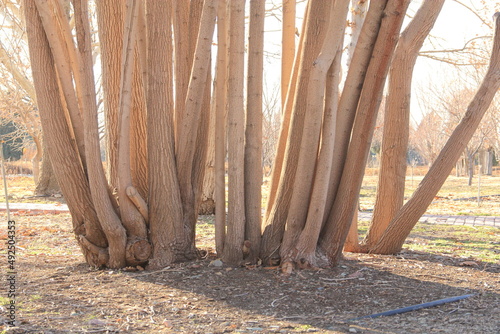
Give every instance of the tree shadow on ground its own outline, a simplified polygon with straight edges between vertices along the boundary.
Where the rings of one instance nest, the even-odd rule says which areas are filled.
[[[19,289],[22,293],[19,302],[20,333],[81,333],[98,331],[112,333],[352,333],[423,333],[431,332],[454,333],[497,333],[498,326],[491,320],[500,318],[499,276],[474,268],[460,268],[435,261],[426,261],[414,252],[415,258],[408,259],[405,253],[399,256],[379,256],[367,254],[348,254],[338,267],[329,269],[297,271],[287,276],[281,274],[277,268],[235,268],[213,266],[213,258],[177,265],[158,271],[137,271],[97,270],[90,268],[75,256],[64,262],[45,255],[24,258],[20,268]],[[474,293],[474,297],[458,302],[395,316],[347,322],[348,319],[444,298]]]
[[[185,271],[153,273],[135,277],[136,279],[162,285],[196,294],[214,303],[221,303],[231,309],[242,311],[254,317],[254,322],[240,323],[237,327],[256,331],[263,330],[269,320],[294,322],[294,329],[302,329],[306,332],[313,328],[325,330],[345,332],[354,327],[365,332],[381,330],[385,332],[405,333],[418,332],[445,330],[455,327],[454,323],[462,326],[477,325],[489,316],[480,305],[490,302],[500,305],[500,295],[470,286],[437,281],[416,273],[411,262],[408,269],[397,274],[388,268],[378,266],[357,260],[344,260],[338,268],[315,271],[298,271],[286,277],[273,269],[218,268],[202,265],[189,268]],[[432,309],[420,311],[394,317],[369,320],[362,320],[352,323],[346,322],[347,319],[421,303],[471,293],[476,294],[474,298]],[[452,274],[457,269],[436,261],[426,264],[430,266],[442,265],[441,273]],[[403,265],[404,260],[393,257],[384,261],[389,267]],[[472,310],[477,311],[472,318],[464,320],[463,315]],[[469,274],[474,268],[462,268]]]

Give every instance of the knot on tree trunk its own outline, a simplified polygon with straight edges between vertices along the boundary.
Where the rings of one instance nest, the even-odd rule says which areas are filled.
[[[137,239],[135,240],[130,240],[127,242],[126,253],[126,258],[127,264],[132,266],[143,265],[147,262],[152,252],[152,248],[150,243],[144,239]]]

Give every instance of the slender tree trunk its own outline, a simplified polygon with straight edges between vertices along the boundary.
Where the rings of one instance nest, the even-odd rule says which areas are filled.
[[[325,111],[323,117],[323,124],[321,136],[321,144],[311,197],[309,204],[307,219],[303,230],[295,247],[295,263],[301,267],[315,266],[319,264],[316,257],[316,249],[321,230],[323,226],[323,218],[325,213],[329,188],[329,180],[331,173],[336,126],[335,126],[338,108],[338,103],[341,60],[342,51],[338,50],[332,65],[329,70],[326,87],[325,106]]]
[[[336,264],[340,258],[344,243],[347,236],[354,213],[357,208],[357,201],[371,142],[378,110],[381,102],[384,85],[387,74],[409,1],[394,1],[390,0],[385,9],[380,30],[373,53],[372,59],[368,68],[353,127],[352,136],[337,195],[323,235],[321,244],[332,264]]]
[[[287,226],[284,235],[280,254],[282,262],[293,261],[296,255],[295,247],[301,232],[305,224],[308,213],[308,206],[312,189],[319,147],[323,115],[325,110],[324,102],[326,93],[325,89],[329,71],[339,49],[342,45],[345,26],[337,23],[345,20],[347,16],[349,0],[336,0],[335,5],[329,8],[329,18],[325,23],[328,27],[322,47],[314,62],[311,70],[307,95],[307,110],[305,114],[303,131],[293,191],[287,218]],[[322,222],[319,218],[316,222],[320,227]]]
[[[113,230],[105,231],[106,237],[101,229],[91,198],[89,187],[80,162],[79,157],[72,143],[72,139],[61,102],[53,60],[38,12],[33,2],[29,1],[24,5],[33,78],[35,87],[42,126],[51,157],[51,161],[56,167],[56,175],[68,205],[72,213],[74,230],[87,263],[98,267],[104,265],[117,268],[125,266],[125,247],[126,237],[125,230],[120,226],[116,226]],[[112,240],[108,254],[106,238]]]
[[[380,239],[371,252],[381,254],[392,254],[400,251],[405,240],[421,216],[426,210],[452,170],[454,165],[460,156],[473,135],[500,86],[500,15],[495,15],[496,26],[493,49],[488,70],[475,96],[469,105],[463,118],[450,137],[437,158],[411,198],[397,213]]]
[[[198,43],[196,47],[189,85],[185,102],[184,114],[181,118],[181,124],[177,127],[178,146],[176,147],[177,169],[183,208],[183,222],[193,239],[189,241],[194,252],[194,228],[196,223],[198,196],[203,178],[202,172],[204,165],[206,150],[206,132],[205,128],[207,122],[209,111],[203,104],[206,99],[205,92],[207,88],[206,79],[209,74],[211,48],[216,16],[215,0],[209,0],[204,3],[199,32]]]
[[[148,160],[155,162],[148,164],[149,182],[149,224],[151,240],[153,248],[149,266],[153,268],[159,268],[171,263],[185,259],[189,246],[183,222],[183,214],[175,161],[174,130],[173,72],[171,62],[167,61],[172,57],[172,43],[170,23],[171,11],[170,5],[164,1],[150,0],[146,3],[148,39],[148,81],[147,90]]]
[[[215,87],[216,103],[215,107],[216,111],[215,122],[215,206],[215,235],[216,251],[219,256],[222,256],[224,247],[226,228],[226,183],[225,178],[226,174],[225,170],[226,150],[226,119],[227,69],[228,41],[227,5],[226,0],[219,1],[217,21],[217,38],[218,44],[216,74]]]
[[[123,45],[124,0],[97,0],[96,4],[99,39],[100,45],[103,82],[105,123],[106,129],[106,161],[108,180],[113,190],[118,188],[118,173],[117,169],[118,163],[118,112],[119,108],[121,64],[122,53],[116,50],[122,50]]]
[[[326,30],[321,28],[328,22],[331,3],[323,1],[313,0],[308,3],[310,7],[304,23],[305,27],[300,69],[298,75],[296,92],[294,99],[286,147],[283,158],[283,165],[281,169],[281,173],[273,176],[280,176],[280,179],[272,208],[266,221],[263,233],[261,252],[261,257],[265,263],[273,263],[279,260],[279,250],[284,231],[294,185],[294,181],[296,172],[305,115],[307,107],[307,88],[309,83],[310,71],[322,45]]]
[[[215,167],[214,169],[215,161],[215,111],[215,93],[211,97],[209,123],[208,122],[207,151],[205,165],[205,170],[201,197],[201,201],[198,212],[201,215],[211,215],[215,214]],[[209,88],[207,91],[210,92]],[[215,91],[215,84],[214,89]]]
[[[351,36],[349,45],[347,49],[347,54],[346,67],[349,68],[362,28],[366,15],[368,7],[369,1],[365,0],[351,0],[351,18],[350,22]],[[347,251],[353,251],[358,249],[359,243],[358,238],[357,215],[357,211],[353,219],[352,224],[350,229],[346,240],[346,244],[343,250],[350,249]]]
[[[85,134],[85,153],[87,160],[89,184],[90,191],[96,210],[99,221],[105,232],[110,244],[109,254],[117,253],[113,257],[123,257],[125,254],[123,247],[123,229],[120,219],[114,209],[113,201],[110,197],[101,158],[99,139],[98,122],[98,118],[94,80],[90,29],[88,19],[87,1],[75,0],[75,20],[77,31],[77,37],[79,53],[78,58],[80,59],[79,64],[78,75],[76,76],[77,94],[80,98],[82,105]],[[121,232],[117,239],[116,237],[116,229]],[[113,266],[112,262],[110,258],[110,266]]]
[[[283,113],[277,147],[275,148],[276,152],[272,168],[271,178],[265,216],[265,223],[266,225],[275,201],[279,183],[281,178],[286,148],[293,108],[294,99],[295,97],[300,66],[300,62],[303,53],[302,48],[305,35],[305,31],[306,25],[304,21],[297,51],[295,58],[290,81],[288,88]],[[308,18],[309,14],[310,3],[307,3],[305,18]]]
[[[369,1],[365,0],[351,0],[351,21],[350,19],[351,36],[349,46],[347,50],[347,68],[350,64],[360,35],[367,10]]]
[[[470,151],[470,150],[466,148],[467,164],[468,185],[469,186],[473,185],[472,184],[474,174],[475,164],[474,158],[475,152],[474,153]]]
[[[199,124],[195,156],[195,163],[193,171],[193,181],[196,186],[195,191],[196,205],[195,209],[197,213],[200,211],[200,205],[203,199],[205,188],[207,191],[209,197],[210,187],[213,193],[214,184],[210,180],[209,166],[207,166],[208,156],[209,152],[214,151],[213,142],[209,141],[210,133],[210,126],[212,119],[212,110],[211,106],[212,100],[211,96],[212,80],[212,75],[211,66],[208,66],[208,72],[206,78],[203,103],[202,107],[201,120]],[[204,2],[203,0],[195,0],[190,2],[189,13],[189,56],[191,54],[189,67],[190,69],[194,61],[194,56],[198,38],[200,33]],[[213,20],[215,21],[217,5],[217,0],[213,5],[215,8]],[[204,183],[205,179],[205,175],[208,175],[207,184],[206,189]],[[209,54],[209,62],[211,65],[211,51]],[[193,240],[194,238],[195,227],[193,224]],[[192,223],[195,224],[195,219]]]
[[[281,71],[281,96],[282,110],[284,110],[288,88],[290,84],[295,54],[295,40],[296,28],[295,24],[296,16],[296,0],[283,0],[283,5],[282,10],[283,14],[282,29],[282,48]]]
[[[141,58],[140,53],[146,50],[139,51],[139,45],[135,46],[135,59],[134,63],[132,88],[133,92],[131,114],[130,129],[131,175],[133,184],[142,198],[147,199],[148,180],[147,165],[147,130],[145,90],[144,77],[141,65]],[[145,13],[138,13],[142,16]]]
[[[385,112],[379,176],[373,219],[364,242],[369,247],[375,245],[395,214],[403,206],[407,161],[407,156],[410,122],[410,103],[412,74],[421,46],[432,28],[444,3],[444,0],[426,0],[413,19],[401,35],[394,55],[389,75],[389,92],[386,102],[386,108]]]
[[[137,0],[127,0],[124,29],[121,77],[121,88],[118,121],[119,121],[118,164],[118,196],[120,200],[120,215],[122,223],[127,231],[127,262],[134,264],[140,264],[146,261],[150,254],[149,245],[147,241],[147,229],[144,217],[130,197],[140,197],[132,183],[131,164],[131,145],[130,140],[131,126],[130,122],[131,114],[133,78],[133,73],[135,57],[135,42],[137,34],[138,11],[139,7]],[[139,247],[145,250],[138,252],[133,248]],[[141,198],[141,202],[145,201]]]
[[[229,40],[227,101],[228,105],[228,117],[227,121],[228,133],[228,206],[227,229],[222,257],[225,262],[238,265],[243,259],[243,246],[245,235],[245,224],[246,226],[244,187],[244,170],[240,166],[244,166],[245,138],[245,131],[244,98],[243,94],[244,84],[243,78],[244,74],[245,28],[245,0],[231,0],[229,19]]]
[[[250,245],[247,256],[248,261],[252,262],[256,262],[260,249],[262,210],[262,197],[261,190],[263,179],[262,152],[262,117],[263,65],[264,33],[265,0],[253,0],[250,4],[250,21],[249,25],[248,62],[247,103],[246,125],[245,136],[245,160],[244,164],[245,190],[245,206],[246,228],[245,239],[249,241]]]
[[[195,202],[194,203],[194,211],[195,215],[191,218],[191,236],[193,248],[195,252],[194,244],[196,228],[197,216],[199,212],[203,189],[203,183],[207,166],[206,166],[208,146],[209,145],[208,141],[211,107],[211,89],[212,83],[211,67],[209,64],[208,66],[207,78],[205,80],[205,85],[199,124],[198,125],[196,141],[195,147],[196,147],[193,164],[192,179]],[[213,12],[213,23],[215,23],[216,7]],[[208,55],[210,65],[211,63],[211,48]],[[212,35],[209,39],[212,40]]]
[[[331,173],[327,198],[326,203],[326,209],[323,221],[324,225],[328,217],[337,193],[345,162],[355,116],[367,71],[380,28],[384,10],[387,4],[387,0],[382,1],[372,1],[368,11],[352,57],[351,62],[344,85],[339,103],[338,113],[336,124],[334,155],[331,169]]]

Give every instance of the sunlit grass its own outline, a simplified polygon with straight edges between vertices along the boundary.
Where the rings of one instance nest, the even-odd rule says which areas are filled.
[[[410,234],[405,243],[404,248],[414,251],[425,252],[438,255],[444,255],[459,258],[464,258],[499,264],[500,262],[500,229],[496,227],[486,226],[461,226],[446,224],[418,223]],[[365,235],[368,229],[369,222],[363,221],[358,224],[358,229],[361,239]]]
[[[35,188],[35,184],[33,178],[29,176],[19,176],[7,175],[6,180],[8,189],[9,199],[11,201],[15,200],[16,202],[20,199],[26,196],[32,196]],[[3,182],[0,182],[0,189],[1,187],[0,196],[0,200],[3,201],[5,200],[5,195],[4,191]]]
[[[482,175],[480,189],[478,185],[478,176],[474,177],[472,185],[468,186],[468,177],[458,177],[450,175],[432,203],[427,210],[428,214],[464,215],[487,216],[500,216],[500,176],[490,176]],[[377,188],[378,176],[368,174],[364,178],[360,194],[360,206],[361,210],[372,210],[374,206]],[[417,175],[412,177],[408,175],[406,179],[405,198],[409,199],[420,182],[423,178],[423,175]],[[476,198],[481,195],[480,201]]]

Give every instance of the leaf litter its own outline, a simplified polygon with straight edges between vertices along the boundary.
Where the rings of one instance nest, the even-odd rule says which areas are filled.
[[[19,234],[17,315],[18,327],[9,329],[4,325],[0,329],[10,333],[432,333],[498,333],[500,314],[500,264],[487,262],[474,258],[464,258],[455,254],[441,254],[405,249],[396,256],[347,253],[338,267],[294,272],[284,276],[278,267],[267,268],[256,266],[232,268],[219,261],[211,248],[207,248],[208,255],[204,260],[174,265],[157,271],[123,270],[97,270],[85,264],[72,234],[69,214],[22,217],[15,217],[20,229],[27,231]],[[434,300],[471,293],[477,295],[466,300],[394,316],[360,320],[349,323],[348,319]],[[3,305],[0,310],[0,322],[4,323],[7,309]],[[209,234],[198,243],[208,245]]]

